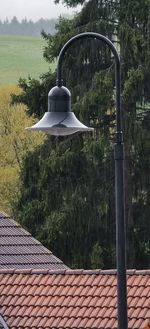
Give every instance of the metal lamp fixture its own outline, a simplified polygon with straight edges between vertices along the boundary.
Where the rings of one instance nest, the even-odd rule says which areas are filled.
[[[71,112],[71,94],[69,90],[65,87],[63,86],[55,86],[55,87],[51,89],[48,95],[48,112],[45,113],[41,120],[30,128],[26,128],[29,130],[34,131],[40,131],[44,133],[53,135],[58,136],[63,136],[73,134],[77,132],[90,131],[94,130],[92,129],[94,128],[89,128],[87,127],[78,120],[73,112]]]
[[[128,329],[127,310],[127,299],[126,276],[126,253],[124,209],[124,171],[123,167],[124,161],[122,125],[121,99],[120,95],[121,91],[120,84],[120,62],[118,54],[113,44],[109,39],[102,35],[94,32],[85,32],[77,35],[69,40],[64,46],[60,52],[58,60],[57,73],[57,86],[51,89],[48,96],[48,110],[40,121],[32,127],[26,129],[33,130],[37,130],[54,135],[70,135],[78,132],[91,131],[94,129],[85,126],[78,120],[73,112],[71,112],[71,96],[69,90],[62,85],[62,67],[64,55],[67,49],[75,42],[80,39],[91,38],[97,39],[105,43],[109,47],[113,54],[115,62],[115,75],[116,97],[116,139],[114,147],[115,171],[115,185],[116,207],[116,243],[117,265],[117,299],[118,321],[118,329]]]

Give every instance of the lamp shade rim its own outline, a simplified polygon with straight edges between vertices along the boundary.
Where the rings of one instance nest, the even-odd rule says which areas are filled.
[[[30,131],[40,131],[47,134],[55,135],[60,136],[73,134],[77,132],[92,131],[94,130],[94,128],[88,127],[83,124],[78,120],[73,112],[45,112],[45,113],[41,120],[31,127],[27,127],[26,129]]]

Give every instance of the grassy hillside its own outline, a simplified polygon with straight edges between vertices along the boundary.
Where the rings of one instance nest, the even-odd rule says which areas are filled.
[[[41,38],[36,37],[14,36],[0,36],[0,85],[5,84],[9,84],[16,83],[20,77],[25,78],[29,76],[29,75],[33,77],[38,78],[41,73],[48,71],[49,65],[43,58],[43,50],[45,43]]]

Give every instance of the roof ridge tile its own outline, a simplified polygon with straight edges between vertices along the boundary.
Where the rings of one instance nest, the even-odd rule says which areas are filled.
[[[127,270],[127,275],[150,275],[150,269],[137,269],[139,270],[135,269],[131,269]]]
[[[8,269],[5,268],[4,269],[0,269],[0,274],[14,274],[15,273],[15,269],[13,268],[8,268],[10,269],[6,268]]]
[[[87,269],[85,270],[83,270],[83,274],[85,275],[88,274],[92,274],[96,275],[101,274],[102,270],[100,269],[88,269],[90,270]]]
[[[16,274],[31,274],[32,270],[33,269],[20,269],[22,270],[18,269],[15,269],[14,272]]]
[[[23,273],[30,274],[40,274],[61,275],[65,274],[70,275],[110,275],[116,275],[117,273],[116,269],[105,270],[97,269],[91,270],[93,269],[88,270],[80,269],[71,269],[67,268],[63,269],[49,269],[41,268],[37,269],[29,268],[22,269],[10,268],[0,268],[0,274],[5,274],[3,273],[10,274],[14,273],[19,274]],[[144,275],[142,276],[149,275],[150,275],[150,269],[141,270],[137,270],[133,269],[134,270],[127,270],[127,276],[140,275]]]

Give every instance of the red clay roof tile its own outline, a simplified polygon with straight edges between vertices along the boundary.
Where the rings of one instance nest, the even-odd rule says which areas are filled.
[[[8,271],[0,271],[0,303],[1,307],[0,311],[7,323],[10,329],[32,329],[36,328],[43,329],[49,328],[70,329],[76,328],[85,329],[96,328],[105,329],[117,329],[117,319],[116,280],[115,272],[107,271],[91,271],[61,270],[56,274],[52,271],[48,270],[40,271],[29,270],[21,271],[16,270]],[[150,271],[141,272],[135,271],[128,271],[128,305],[129,329],[144,329],[148,324],[150,320]]]

